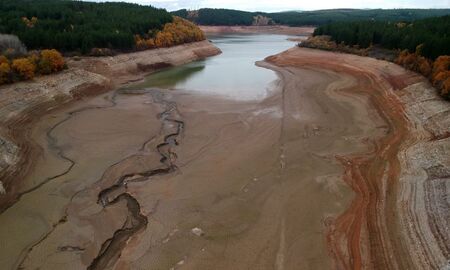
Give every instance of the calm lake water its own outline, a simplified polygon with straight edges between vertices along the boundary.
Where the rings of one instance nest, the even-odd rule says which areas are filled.
[[[296,45],[296,43],[286,39],[290,36],[280,35],[232,35],[209,36],[208,38],[216,45],[224,52],[220,55],[174,68],[170,68],[148,76],[143,83],[132,86],[132,88],[137,88],[154,87],[177,90],[178,89],[216,94],[229,98],[244,100],[248,100],[264,98],[267,94],[267,90],[271,87],[271,83],[277,79],[276,74],[270,70],[256,66],[254,62],[262,60],[268,56],[279,53]]]

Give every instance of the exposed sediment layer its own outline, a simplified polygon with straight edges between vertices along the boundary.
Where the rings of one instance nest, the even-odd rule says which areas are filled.
[[[21,190],[21,182],[14,179],[22,179],[33,166],[36,159],[40,152],[39,148],[29,138],[29,131],[34,121],[49,111],[62,105],[85,96],[97,95],[132,80],[142,79],[144,75],[166,67],[179,65],[218,54],[220,50],[208,41],[203,41],[172,47],[119,55],[112,57],[100,57],[96,58],[88,57],[75,60],[69,60],[69,69],[58,74],[36,78],[32,81],[13,84],[0,87],[1,94],[0,99],[0,209],[2,211],[9,206],[22,194],[28,190]]]
[[[329,223],[328,244],[333,257],[336,269],[443,269],[449,266],[450,227],[448,222],[450,209],[447,196],[449,192],[450,144],[449,134],[450,128],[450,105],[440,98],[435,89],[428,84],[424,78],[391,63],[350,55],[296,48],[276,56],[267,58],[269,62],[282,66],[330,70],[357,78],[359,82],[358,87],[347,89],[344,93],[360,95],[367,95],[385,121],[388,129],[386,136],[372,141],[374,150],[364,154],[337,156],[345,168],[345,180],[357,194],[349,209],[343,214]]]

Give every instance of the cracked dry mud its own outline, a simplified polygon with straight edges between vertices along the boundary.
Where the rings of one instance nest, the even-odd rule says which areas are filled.
[[[412,102],[417,91],[426,91],[427,84],[418,76],[385,62],[353,56],[295,48],[257,64],[277,72],[280,78],[270,95],[263,100],[239,101],[197,93],[154,89],[130,90],[122,89],[54,111],[43,117],[30,132],[35,142],[42,147],[42,155],[32,173],[24,179],[25,190],[17,202],[0,215],[0,236],[4,241],[0,257],[4,269],[344,269],[437,269],[444,266],[448,257],[448,228],[444,219],[447,207],[441,196],[446,193],[445,181],[448,177],[448,137],[446,131],[428,121],[434,115],[424,103]],[[398,96],[393,91],[391,81],[401,86]],[[414,118],[419,108],[427,117]],[[414,181],[427,183],[423,191]]]

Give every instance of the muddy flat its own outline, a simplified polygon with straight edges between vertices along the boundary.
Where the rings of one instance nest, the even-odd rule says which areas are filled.
[[[104,208],[97,203],[100,192],[114,185],[124,175],[166,168],[157,146],[177,128],[157,115],[168,110],[168,104],[174,104],[178,120],[184,122],[184,128],[166,155],[176,167],[173,171],[149,176],[133,176],[122,190],[114,191],[107,200],[111,201],[125,191],[139,202],[140,211],[148,218],[147,227],[130,236],[123,250],[105,249],[106,254],[113,253],[111,260],[116,261],[119,254],[124,253],[116,263],[126,265],[135,254],[141,254],[135,263],[137,268],[152,264],[152,269],[168,269],[183,260],[183,267],[193,269],[222,269],[239,268],[276,269],[294,268],[299,265],[309,268],[329,268],[325,237],[326,220],[344,211],[353,195],[341,178],[342,169],[333,154],[364,150],[367,146],[353,143],[355,139],[377,131],[364,119],[352,119],[352,115],[365,116],[363,111],[355,113],[356,108],[348,109],[344,100],[336,102],[324,91],[331,83],[343,87],[352,83],[351,77],[336,81],[336,76],[305,69],[300,83],[290,80],[292,85],[281,86],[267,99],[256,102],[242,102],[213,97],[154,89],[133,93],[109,95],[91,100],[87,107],[71,110],[68,117],[61,119],[58,114],[50,115],[44,127],[36,127],[36,139],[43,133],[55,139],[53,147],[40,163],[31,179],[45,179],[74,163],[72,169],[66,174],[50,181],[37,191],[23,197],[19,202],[1,216],[5,220],[11,214],[9,223],[25,224],[30,212],[45,219],[54,216],[52,232],[36,245],[26,256],[21,266],[26,268],[38,265],[47,269],[59,268],[57,261],[79,261],[78,267],[82,268],[91,261],[83,261],[83,255],[91,259],[96,256],[101,245],[126,223],[128,216],[126,202],[119,201]],[[22,237],[41,237],[49,229],[43,221],[41,230],[34,229]],[[29,200],[41,201],[31,211],[25,206],[30,204]],[[308,96],[320,99],[320,103],[312,103]],[[199,236],[191,232],[195,228],[202,230]],[[14,244],[19,245],[21,239],[15,238]],[[358,121],[365,123],[360,126],[353,125]],[[328,115],[340,115],[337,119]],[[62,211],[64,218],[58,216]]]
[[[361,58],[297,48],[293,48],[284,53],[257,63],[262,72],[273,72],[277,77],[260,96],[240,98],[221,95],[218,91],[191,91],[175,85],[160,87],[145,86],[124,88],[53,111],[43,118],[32,130],[32,138],[42,147],[42,154],[32,172],[24,179],[23,193],[20,200],[0,215],[0,236],[3,240],[0,262],[7,269],[307,269],[356,269],[367,268],[388,269],[392,266],[386,261],[387,268],[369,262],[377,247],[371,239],[386,235],[371,226],[371,217],[378,214],[371,208],[371,186],[365,171],[359,179],[351,169],[361,159],[368,162],[367,170],[378,177],[377,172],[396,169],[393,164],[387,168],[381,164],[384,152],[395,157],[397,148],[384,148],[379,145],[394,145],[391,122],[368,89],[383,92],[384,88],[361,72],[349,72],[345,66],[358,62]],[[397,66],[372,60],[366,64],[401,72]],[[332,55],[336,58],[335,66],[327,66],[323,59]],[[388,219],[387,228],[398,228],[395,222]],[[399,265],[404,269],[410,263],[406,257]],[[390,242],[395,248],[400,243]]]

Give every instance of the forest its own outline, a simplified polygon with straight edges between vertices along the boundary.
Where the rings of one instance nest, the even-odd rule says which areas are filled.
[[[354,9],[337,9],[299,12],[294,11],[273,13],[255,12],[250,12],[226,9],[213,9],[205,8],[197,10],[188,10],[184,9],[173,12],[173,14],[190,20],[202,25],[252,25],[254,22],[254,16],[261,15],[270,18],[275,24],[279,24],[293,26],[298,26],[313,25],[317,26],[327,24],[334,22],[346,22],[366,20],[367,21],[388,21],[392,22],[409,21],[430,17],[436,17],[450,14],[450,9],[372,9],[368,10]]]
[[[117,52],[124,52],[173,46],[185,43],[205,40],[204,34],[196,25],[189,21],[172,15],[165,10],[136,4],[118,3],[98,3],[63,0],[18,0],[14,1],[0,0],[0,85],[34,78],[37,75],[44,75],[60,71],[65,68],[65,61],[63,55],[75,55],[79,54],[95,56],[112,55]]]
[[[141,5],[125,3],[99,3],[62,0],[0,0],[0,33],[17,35],[29,50],[49,48],[57,49],[63,52],[80,51],[85,54],[94,48],[108,48],[120,50],[130,50],[134,48],[135,42],[134,35],[154,34],[163,28],[166,23],[172,22],[172,15],[165,10]]]
[[[408,23],[404,22],[395,23],[391,22],[366,21],[352,22],[338,22],[329,24],[319,27],[315,30],[314,35],[328,35],[335,41],[339,43],[343,42],[347,45],[357,45],[363,49],[371,45],[379,45],[388,49],[394,49],[407,50],[413,53],[418,45],[423,44],[422,55],[429,58],[434,59],[441,55],[450,55],[450,16],[442,16],[444,17],[429,18]]]

